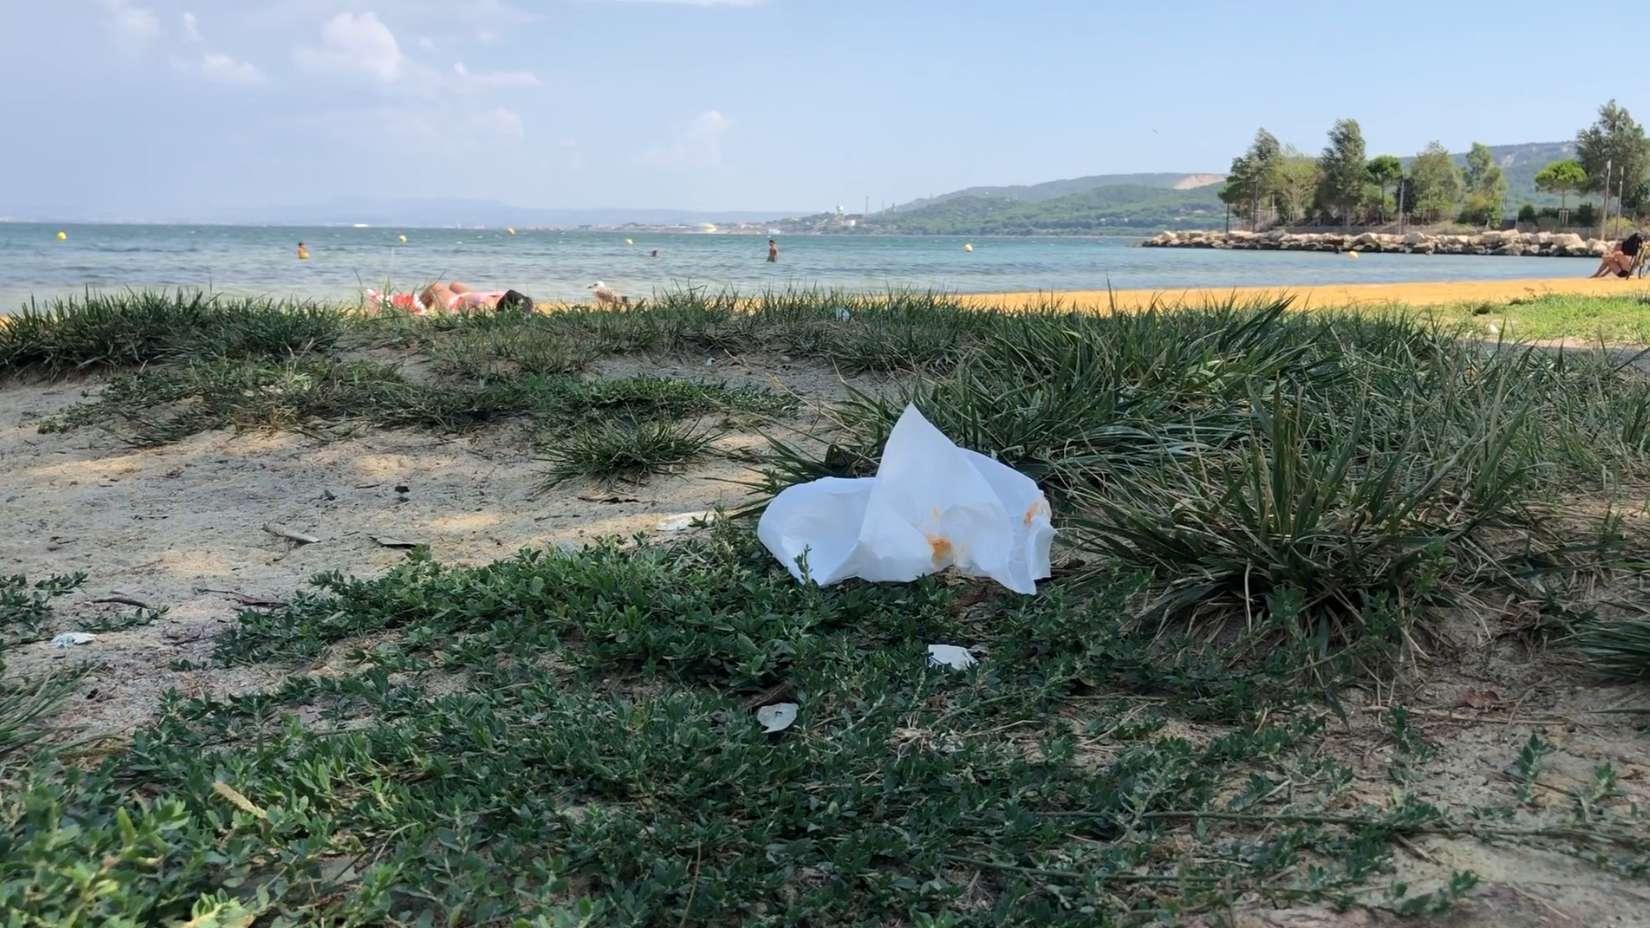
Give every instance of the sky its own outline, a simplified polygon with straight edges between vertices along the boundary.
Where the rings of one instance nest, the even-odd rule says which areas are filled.
[[[1650,116],[1650,82],[1642,68],[1642,29],[1584,29],[1555,20],[1551,3],[1390,2],[1370,8],[1328,3],[1128,3],[1088,0],[0,0],[0,116],[13,130],[0,147],[0,215],[164,219],[235,208],[326,203],[341,197],[480,198],[539,208],[652,208],[812,211],[899,202],[975,184],[1027,183],[1089,174],[1146,171],[1222,171],[1259,126],[1312,153],[1335,118],[1358,118],[1371,153],[1411,154],[1435,138],[1457,152],[1476,140],[1493,144],[1570,139],[1609,97]]]

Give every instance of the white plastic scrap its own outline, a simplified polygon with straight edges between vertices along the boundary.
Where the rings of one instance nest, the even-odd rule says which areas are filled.
[[[763,727],[764,733],[774,733],[782,731],[790,727],[796,719],[799,707],[796,703],[784,702],[761,707],[756,711],[756,718]]]
[[[714,512],[705,511],[699,512],[683,513],[665,518],[657,523],[656,530],[662,532],[679,532],[689,530],[697,520],[708,523],[716,517]]]
[[[1035,581],[1050,576],[1049,552],[1054,533],[1048,501],[1032,479],[982,454],[957,447],[912,406],[907,406],[890,434],[875,478],[824,478],[784,489],[769,505],[758,524],[759,538],[799,581],[804,578],[798,560],[805,558],[808,576],[822,587],[853,577],[874,581],[908,581],[952,566],[966,576],[986,576],[1021,594],[1035,593]]]
[[[64,632],[53,637],[50,641],[50,645],[57,648],[67,648],[91,643],[96,639],[96,635],[84,632]]]
[[[977,663],[977,660],[967,648],[952,645],[940,644],[928,645],[928,665],[933,666],[942,666],[957,670],[965,670]]]

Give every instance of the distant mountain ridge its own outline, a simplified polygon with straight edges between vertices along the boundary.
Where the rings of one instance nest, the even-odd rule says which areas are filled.
[[[305,226],[353,225],[425,227],[558,227],[644,225],[678,225],[760,223],[796,213],[792,211],[706,210],[627,208],[550,208],[520,207],[490,199],[423,197],[339,197],[322,203],[251,207],[225,207],[155,216],[131,217],[115,214],[64,215],[26,207],[9,210],[14,220],[33,221],[149,222]]]
[[[971,187],[894,206],[888,212],[911,211],[962,198],[1004,198],[1018,202],[1039,202],[1087,192],[1102,187],[1129,187],[1151,189],[1193,189],[1223,182],[1227,176],[1223,173],[1129,173],[1086,176],[1025,185],[985,186]]]
[[[922,234],[1094,234],[1219,226],[1224,221],[1225,206],[1217,196],[1226,174],[1211,173],[1143,173],[1096,175],[1025,185],[975,186],[902,204],[857,220],[853,231]],[[1526,202],[1539,206],[1558,205],[1558,197],[1535,190],[1534,175],[1548,162],[1575,156],[1575,142],[1538,142],[1489,146],[1507,181],[1506,207],[1509,216]],[[792,222],[797,231],[830,231],[844,226],[836,217],[823,214]],[[1465,152],[1451,155],[1458,164],[1465,165]],[[1407,167],[1412,156],[1401,158]],[[1581,200],[1572,194],[1571,205]]]

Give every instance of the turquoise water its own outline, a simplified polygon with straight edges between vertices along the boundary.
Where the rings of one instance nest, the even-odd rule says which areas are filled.
[[[365,286],[411,288],[436,279],[457,279],[484,289],[513,287],[542,300],[578,299],[596,279],[634,296],[690,285],[752,293],[771,288],[831,287],[867,290],[910,288],[966,292],[1241,286],[1567,276],[1585,274],[1592,262],[1580,259],[1398,255],[1365,255],[1355,262],[1333,254],[1139,248],[1134,238],[861,236],[780,236],[781,261],[768,264],[764,236],[525,230],[511,236],[503,230],[389,228],[0,224],[0,311],[12,310],[28,301],[98,289],[197,287],[239,293],[353,300]],[[298,240],[306,241],[313,258],[301,263],[294,257]]]

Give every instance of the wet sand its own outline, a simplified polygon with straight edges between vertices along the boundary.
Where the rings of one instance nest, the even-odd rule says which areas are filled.
[[[1650,279],[1592,279],[1562,278],[1420,282],[1302,286],[1170,289],[1162,290],[1093,290],[971,294],[961,298],[967,303],[979,306],[1022,308],[1042,306],[1058,300],[1064,306],[1103,311],[1112,308],[1135,310],[1154,305],[1196,305],[1234,297],[1245,300],[1291,296],[1298,308],[1320,308],[1398,304],[1417,306],[1506,301],[1552,294],[1573,294],[1591,296],[1650,296]]]

